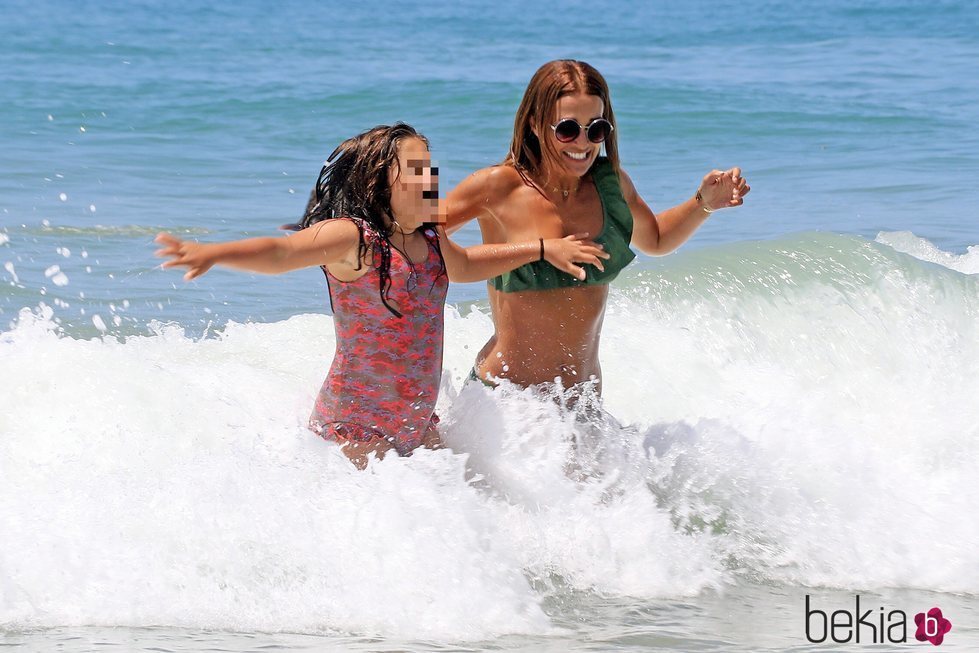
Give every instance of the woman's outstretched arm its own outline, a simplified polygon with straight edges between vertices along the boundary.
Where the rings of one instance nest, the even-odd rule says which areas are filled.
[[[678,205],[655,214],[637,192],[632,181],[623,170],[621,177],[621,184],[623,195],[630,208],[633,218],[633,234],[631,244],[644,253],[654,255],[668,254],[686,242],[714,211],[743,204],[743,198],[751,190],[738,167],[726,171],[714,170],[705,176],[696,196]]]

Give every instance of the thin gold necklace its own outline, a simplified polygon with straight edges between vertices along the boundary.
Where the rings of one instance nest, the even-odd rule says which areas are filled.
[[[580,189],[581,183],[579,179],[579,182],[574,189],[565,189],[558,187],[554,187],[551,189],[555,192],[560,192],[565,200],[567,199],[572,191],[576,193]]]

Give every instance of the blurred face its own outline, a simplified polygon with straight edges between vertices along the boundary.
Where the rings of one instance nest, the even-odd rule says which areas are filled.
[[[586,127],[594,120],[603,117],[604,103],[598,96],[579,93],[559,98],[552,121],[535,129],[535,133],[542,142],[546,139],[558,155],[558,160],[554,161],[547,148],[543,150],[549,168],[561,176],[570,176],[581,177],[588,171],[601,151],[602,144],[589,142]],[[574,140],[566,143],[560,142],[551,126],[569,118],[576,121],[583,128]]]
[[[425,142],[416,138],[406,138],[401,140],[398,147],[398,164],[389,170],[389,180],[391,191],[391,210],[402,231],[412,231],[425,222],[446,222],[438,196],[438,170],[433,165]]]

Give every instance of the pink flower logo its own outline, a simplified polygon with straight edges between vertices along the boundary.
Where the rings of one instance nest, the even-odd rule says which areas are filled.
[[[944,635],[950,631],[952,627],[951,622],[943,617],[941,609],[937,607],[934,607],[926,613],[919,613],[915,615],[914,620],[917,627],[915,638],[922,642],[927,641],[936,646],[941,645],[944,639]]]

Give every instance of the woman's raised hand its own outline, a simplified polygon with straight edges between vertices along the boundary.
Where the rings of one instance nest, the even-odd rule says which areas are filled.
[[[607,259],[611,256],[603,250],[602,245],[587,239],[588,233],[582,233],[568,236],[563,238],[545,239],[543,242],[545,259],[556,268],[570,274],[580,280],[584,280],[586,275],[585,270],[575,263],[593,264],[601,271],[605,271],[601,259]]]
[[[185,241],[167,233],[159,233],[154,240],[164,246],[155,252],[156,256],[170,259],[161,264],[162,268],[185,267],[189,270],[184,274],[184,279],[188,281],[198,277],[207,272],[215,263],[214,259],[208,255],[206,245],[191,241]]]
[[[709,213],[720,209],[743,205],[744,197],[750,191],[750,187],[742,176],[740,168],[735,167],[725,171],[713,170],[704,177],[697,194],[701,207]]]

